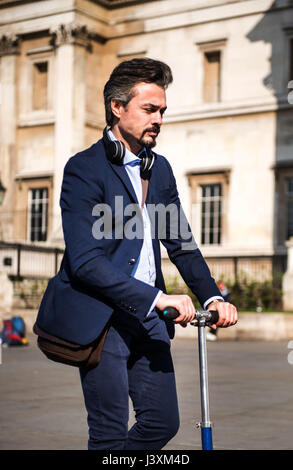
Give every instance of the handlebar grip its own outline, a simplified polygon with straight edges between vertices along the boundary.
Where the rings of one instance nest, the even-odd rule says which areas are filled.
[[[208,322],[211,325],[216,324],[218,322],[219,318],[219,316],[218,311],[210,310],[212,311],[209,311],[211,315],[211,316]]]
[[[166,307],[162,312],[164,319],[173,319],[177,318],[180,315],[178,310],[176,308],[172,307]],[[206,323],[211,325],[217,323],[219,318],[218,312],[213,310],[211,311],[209,311],[210,316]]]
[[[176,308],[172,307],[166,307],[163,311],[163,317],[166,319],[174,319],[178,317],[180,315],[178,310]]]

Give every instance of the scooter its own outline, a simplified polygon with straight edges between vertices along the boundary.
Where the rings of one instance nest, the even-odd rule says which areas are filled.
[[[217,323],[219,317],[217,311],[196,311],[195,320],[189,324],[198,327],[198,338],[199,360],[200,382],[201,403],[202,419],[201,423],[197,423],[197,427],[201,429],[201,434],[202,450],[213,450],[212,428],[212,424],[210,420],[209,401],[208,382],[207,359],[206,334],[205,327]],[[173,307],[166,307],[162,313],[164,318],[169,319],[176,319],[179,315],[178,310]]]

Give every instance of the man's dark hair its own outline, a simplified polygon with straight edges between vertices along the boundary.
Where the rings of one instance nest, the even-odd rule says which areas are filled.
[[[147,58],[137,58],[128,61],[124,61],[114,68],[104,88],[104,99],[107,125],[112,126],[114,117],[111,110],[111,100],[116,100],[121,102],[125,107],[134,96],[133,87],[137,84],[142,82],[149,83],[154,83],[162,88],[166,89],[173,80],[171,69],[168,65],[160,61]]]

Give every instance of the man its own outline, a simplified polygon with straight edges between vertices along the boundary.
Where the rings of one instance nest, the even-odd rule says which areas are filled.
[[[87,344],[99,335],[110,320],[110,326],[103,348],[99,365],[92,369],[81,368],[80,373],[89,425],[89,449],[161,449],[176,434],[179,424],[178,407],[173,365],[170,350],[170,337],[174,337],[174,322],[184,326],[194,318],[195,309],[188,295],[167,295],[161,269],[160,240],[167,249],[170,258],[204,307],[217,310],[219,314],[218,326],[225,327],[235,324],[237,320],[236,307],[224,302],[201,254],[197,248],[191,234],[176,230],[184,219],[174,177],[167,159],[149,150],[155,146],[166,107],[165,89],[172,81],[171,69],[162,62],[146,58],[123,62],[114,69],[104,89],[107,128],[102,139],[88,149],[70,158],[65,167],[60,201],[66,248],[59,273],[53,280],[38,317],[39,326],[55,335],[80,344]],[[177,213],[169,216],[157,231],[155,217],[150,217],[150,208],[158,205],[172,207]],[[143,236],[133,237],[128,225],[132,222],[130,209],[135,207],[140,217]],[[163,320],[158,313],[168,306],[174,306],[179,312],[179,317],[173,321]],[[128,431],[129,395],[132,401],[136,418],[134,426]]]

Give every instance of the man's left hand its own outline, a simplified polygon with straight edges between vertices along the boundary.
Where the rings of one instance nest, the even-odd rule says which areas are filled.
[[[207,306],[206,310],[215,310],[218,312],[219,318],[218,322],[216,324],[212,325],[211,324],[211,328],[215,330],[218,326],[223,328],[235,325],[237,323],[238,319],[238,313],[236,307],[232,304],[228,302],[217,301],[213,301]]]

